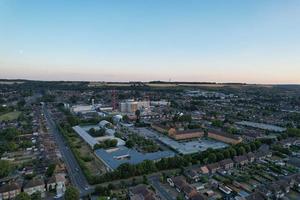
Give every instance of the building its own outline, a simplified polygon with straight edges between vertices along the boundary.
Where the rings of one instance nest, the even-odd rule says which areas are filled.
[[[16,197],[21,191],[21,188],[18,184],[14,183],[11,183],[3,185],[0,187],[0,200],[12,199]]]
[[[64,192],[65,194],[66,188],[66,180],[64,174],[56,174],[54,175],[48,180],[47,185],[47,191],[51,191],[55,190],[56,191],[56,195],[59,196],[63,196]]]
[[[208,165],[207,166],[207,167],[211,174],[216,173],[218,169],[219,170],[221,167],[219,163],[213,163]]]
[[[249,162],[253,163],[255,160],[255,154],[251,152],[250,152],[246,155],[249,161]]]
[[[249,162],[248,157],[244,155],[240,156],[235,156],[233,159],[236,164],[237,167],[241,167],[248,164]]]
[[[213,139],[229,144],[237,144],[242,142],[242,138],[241,137],[230,134],[223,133],[216,131],[209,131],[208,133],[208,137],[212,139]]]
[[[24,187],[24,192],[30,195],[34,194],[35,192],[39,192],[41,193],[41,197],[45,197],[45,184],[43,180],[41,179],[33,179],[29,181]]]
[[[151,128],[152,128],[160,133],[164,133],[163,134],[170,132],[168,131],[171,129],[166,126],[162,125],[159,123],[153,123],[151,124]]]
[[[153,191],[148,189],[146,185],[141,184],[129,189],[129,199],[132,200],[156,200],[158,199],[154,192]]]
[[[178,177],[168,178],[167,181],[169,182],[170,186],[175,187],[175,188],[178,192],[182,192],[184,195],[186,199],[191,199],[197,195],[198,193],[195,187],[194,187],[187,183],[183,176],[176,176]]]
[[[127,100],[125,101],[120,103],[120,111],[123,113],[133,113],[137,110],[149,110],[150,108],[150,102],[148,101],[137,101],[131,100]]]
[[[186,140],[198,138],[202,138],[204,135],[204,133],[202,129],[196,129],[182,130],[178,130],[174,128],[171,128],[168,132],[169,136],[174,139],[177,140]]]
[[[219,162],[222,168],[226,170],[232,169],[234,167],[234,163],[232,159],[228,158],[230,159],[225,159]]]
[[[200,177],[197,171],[192,169],[188,170],[187,171],[186,169],[185,174],[189,181],[194,182],[198,182],[200,179]]]

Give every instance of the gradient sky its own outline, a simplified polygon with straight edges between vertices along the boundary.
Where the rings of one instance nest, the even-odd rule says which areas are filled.
[[[64,0],[0,0],[0,78],[19,78],[45,80],[82,80],[115,81],[142,80],[203,81],[261,83],[300,83],[300,0],[160,0]]]

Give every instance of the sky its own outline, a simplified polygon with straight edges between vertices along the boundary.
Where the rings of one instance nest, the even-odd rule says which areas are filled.
[[[8,0],[0,0],[0,78],[46,80],[77,80],[100,81],[148,81],[152,80],[173,81],[202,81],[225,82],[262,83],[300,83],[300,0],[140,0]]]

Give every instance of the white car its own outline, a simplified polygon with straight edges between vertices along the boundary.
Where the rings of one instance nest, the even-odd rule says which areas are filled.
[[[54,195],[54,199],[58,199],[62,197],[64,195],[60,194],[55,196]]]

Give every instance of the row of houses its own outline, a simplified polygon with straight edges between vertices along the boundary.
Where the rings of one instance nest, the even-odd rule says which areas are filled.
[[[235,156],[232,160],[231,158],[225,159],[221,161],[203,166],[199,169],[190,169],[185,172],[185,174],[188,178],[190,180],[196,182],[198,182],[200,178],[200,174],[213,174],[217,172],[219,170],[229,170],[235,167],[242,167],[250,163],[252,163],[256,160],[264,159],[264,158],[272,156],[272,154],[270,151],[260,152],[261,151],[254,153],[251,152],[245,155],[239,156]]]
[[[23,187],[19,184],[16,182],[9,183],[5,184],[0,187],[0,200],[12,199],[14,198],[23,191],[28,194],[31,195],[37,192],[41,192],[41,197],[45,197],[45,192],[48,191],[56,191],[57,196],[62,196],[64,193],[66,189],[66,180],[63,174],[55,174],[45,183],[43,179],[39,178],[33,179],[27,182]]]
[[[167,182],[179,192],[184,194],[184,197],[188,200],[203,200],[207,199],[206,197],[198,192],[195,187],[191,186],[190,184],[186,182],[185,178],[182,176],[176,176],[178,177],[169,178],[168,177]]]
[[[270,184],[266,184],[256,189],[250,196],[246,197],[246,200],[260,200],[275,199],[279,199],[283,198],[286,194],[290,192],[290,189],[294,189],[299,192],[300,192],[300,174],[295,174],[290,176],[284,177],[277,181],[271,182]]]
[[[129,189],[129,199],[132,200],[159,200],[159,198],[156,194],[145,185],[143,184],[139,184],[141,185],[138,185]]]

